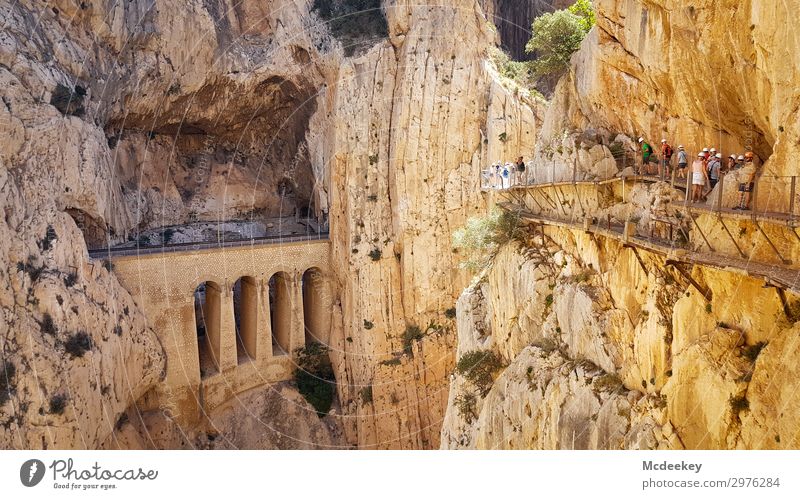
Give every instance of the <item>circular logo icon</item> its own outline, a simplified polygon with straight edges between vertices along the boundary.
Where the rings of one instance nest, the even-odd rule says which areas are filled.
[[[31,459],[24,462],[20,469],[20,479],[23,485],[27,487],[33,487],[40,483],[44,476],[45,470],[45,466],[43,462],[37,459]]]

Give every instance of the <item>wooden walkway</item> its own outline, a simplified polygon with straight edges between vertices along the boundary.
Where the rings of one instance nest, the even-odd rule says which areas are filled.
[[[664,256],[670,266],[676,263],[695,264],[740,274],[764,280],[767,285],[800,293],[800,271],[778,266],[706,252],[696,251],[680,247],[670,241],[654,237],[650,238],[637,235],[624,235],[624,226],[617,224],[608,225],[602,222],[595,222],[587,225],[582,221],[572,221],[536,214],[518,205],[511,203],[497,203],[501,208],[518,213],[522,220],[531,223],[584,231],[589,234],[598,235],[619,241],[626,247],[644,250]],[[647,271],[643,262],[639,259],[640,265]]]

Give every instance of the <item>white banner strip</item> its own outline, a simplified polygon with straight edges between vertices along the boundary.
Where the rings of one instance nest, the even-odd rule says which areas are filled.
[[[169,498],[191,499],[207,497],[230,498],[234,495],[289,498],[342,498],[423,497],[460,498],[549,497],[609,497],[690,497],[800,497],[797,468],[800,463],[800,451],[627,451],[566,451],[522,452],[500,451],[199,451],[0,451],[0,488],[3,497],[16,498],[60,497]]]

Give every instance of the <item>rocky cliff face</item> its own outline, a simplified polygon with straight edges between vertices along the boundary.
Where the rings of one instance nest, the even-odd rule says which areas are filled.
[[[325,157],[330,161],[332,213],[333,261],[348,262],[336,272],[340,288],[341,324],[335,324],[334,339],[339,359],[341,397],[348,412],[357,414],[355,433],[362,447],[438,448],[440,422],[446,402],[446,379],[453,362],[452,349],[454,331],[445,311],[454,307],[457,294],[468,281],[450,247],[451,234],[471,215],[486,209],[479,193],[478,171],[493,158],[507,160],[532,150],[537,125],[533,110],[496,82],[486,60],[486,49],[491,43],[485,20],[474,1],[428,3],[423,7],[402,1],[392,3],[387,10],[390,41],[347,63],[341,70],[335,93],[329,96],[333,119],[319,123],[322,128],[334,127],[336,134]],[[364,401],[358,396],[359,390],[372,386],[373,401]]]
[[[694,266],[692,277],[714,293],[709,303],[682,276],[670,271],[661,257],[643,251],[641,263],[617,242],[567,229],[547,228],[544,233],[502,248],[490,267],[458,300],[458,356],[475,351],[499,355],[502,363],[485,391],[460,374],[452,381],[441,446],[448,448],[791,448],[797,445],[797,403],[792,394],[796,317],[792,311],[799,298],[787,291],[785,307],[778,294],[761,281],[732,272]],[[578,179],[603,177],[628,167],[634,145],[627,136],[643,135],[656,144],[662,136],[693,151],[712,144],[726,153],[753,149],[771,175],[797,175],[791,160],[798,148],[797,93],[797,40],[781,17],[790,16],[800,5],[756,2],[657,2],[596,0],[598,23],[573,58],[570,72],[561,82],[546,114],[537,148],[536,178],[568,180],[576,167]],[[652,189],[632,192],[626,206],[603,200],[592,215],[648,218],[665,199]],[[712,246],[725,247],[724,233],[710,236]],[[565,206],[574,206],[577,200],[568,194]],[[590,195],[580,202],[596,202]]]
[[[4,89],[0,117],[3,208],[4,314],[3,355],[5,399],[0,400],[0,447],[93,447],[122,442],[140,446],[132,435],[115,441],[114,428],[126,429],[123,412],[159,380],[167,360],[141,313],[114,276],[112,266],[88,260],[86,250],[135,238],[140,230],[199,220],[330,211],[337,301],[333,352],[343,410],[358,422],[346,428],[346,441],[365,447],[437,447],[455,331],[445,313],[467,281],[450,249],[450,235],[469,215],[485,209],[478,192],[478,169],[487,162],[532,154],[537,122],[533,111],[497,81],[484,53],[493,40],[476,0],[444,1],[421,6],[400,0],[384,2],[389,37],[358,42],[358,50],[342,47],[306,0],[179,2],[170,1],[86,2],[2,2],[0,6],[6,27],[0,35],[0,76]],[[167,431],[155,447],[175,444]],[[259,446],[247,437],[233,445]],[[371,401],[359,394],[371,385]]]
[[[543,144],[567,130],[592,128],[624,133],[631,136],[643,135],[656,143],[663,137],[693,150],[712,145],[726,152],[740,152],[750,147],[770,170],[780,174],[791,174],[788,158],[796,155],[800,131],[794,117],[799,106],[795,83],[798,77],[798,40],[791,25],[782,20],[792,16],[798,6],[797,2],[746,2],[730,1],[697,3],[678,1],[598,0],[595,4],[597,8],[597,24],[573,59],[569,76],[563,79],[544,125]]]

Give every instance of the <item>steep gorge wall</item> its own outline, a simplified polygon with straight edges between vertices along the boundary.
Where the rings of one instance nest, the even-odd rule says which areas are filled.
[[[785,315],[778,294],[758,280],[732,272],[694,266],[692,278],[711,289],[714,298],[709,302],[679,274],[665,265],[664,258],[640,250],[644,267],[638,263],[633,251],[603,237],[592,237],[580,231],[548,227],[543,235],[532,230],[527,240],[509,244],[495,257],[492,268],[462,294],[458,304],[458,357],[470,351],[497,352],[504,364],[483,396],[471,380],[458,374],[452,384],[442,438],[442,448],[527,448],[550,449],[794,448],[798,445],[800,406],[794,393],[798,335],[797,324]],[[789,294],[790,307],[797,307],[799,296]]]
[[[484,396],[461,374],[452,382],[442,440],[443,448],[797,448],[798,438],[795,368],[797,329],[793,312],[799,298],[787,291],[788,316],[777,292],[759,280],[731,272],[694,266],[692,277],[714,293],[709,304],[679,275],[668,269],[663,258],[643,251],[644,270],[631,251],[614,242],[567,229],[547,228],[545,233],[502,249],[487,272],[460,297],[458,309],[458,356],[473,350],[498,353],[504,364]],[[726,153],[754,150],[768,175],[797,175],[797,168],[791,160],[800,145],[798,58],[800,40],[786,19],[796,17],[798,2],[596,0],[598,23],[572,58],[570,72],[562,79],[546,113],[537,146],[535,176],[544,178],[571,179],[574,159],[581,166],[597,144],[619,140],[632,158],[635,145],[628,137],[643,135],[656,145],[662,136],[693,151],[712,144]],[[718,232],[710,235],[712,245],[723,246],[725,235]],[[628,166],[619,161],[608,172]]]
[[[347,263],[336,267],[340,291],[341,324],[334,324],[333,347],[338,362],[341,398],[346,412],[357,415],[352,431],[361,447],[438,448],[440,425],[446,403],[447,377],[453,365],[454,327],[446,315],[468,279],[451,247],[451,234],[470,216],[486,209],[479,193],[479,171],[492,158],[512,159],[519,154],[530,154],[537,129],[535,113],[497,83],[486,61],[486,50],[491,41],[483,15],[474,1],[434,2],[421,6],[405,1],[393,2],[386,8],[391,40],[343,67],[334,94],[329,97],[334,118],[319,125],[335,129],[335,138],[325,157],[330,159],[333,250],[333,261]],[[407,331],[418,326],[424,338],[419,341],[403,338]],[[362,390],[368,390],[372,397],[361,397]]]
[[[726,153],[752,149],[771,172],[782,175],[793,174],[790,158],[797,154],[800,126],[796,119],[800,98],[796,84],[800,75],[800,37],[787,20],[795,17],[799,2],[723,1],[690,2],[679,0],[596,0],[597,26],[584,41],[580,51],[574,55],[569,75],[562,79],[544,123],[541,145],[561,135],[564,130],[604,129],[634,137],[642,134],[656,144],[664,136],[675,146],[682,143],[692,152],[712,144]]]

